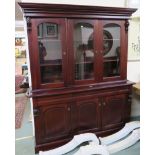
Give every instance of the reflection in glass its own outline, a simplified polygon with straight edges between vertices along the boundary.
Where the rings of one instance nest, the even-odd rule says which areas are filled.
[[[104,39],[103,43],[104,43],[103,49],[104,53],[103,52],[104,62],[104,77],[109,77],[116,76],[120,75],[120,26],[116,24],[108,24],[103,27],[103,31],[106,31],[106,33],[104,33]]]
[[[43,23],[39,25],[38,26],[38,43],[40,62],[40,67],[41,79],[41,83],[53,83],[62,82],[63,79],[62,74],[62,54],[61,43],[60,30],[60,26],[56,24],[52,23]]]
[[[94,56],[93,47],[90,48],[88,45],[89,37],[93,32],[93,26],[91,24],[85,23],[79,23],[74,26],[74,49],[75,65],[75,80],[92,79],[94,78]]]

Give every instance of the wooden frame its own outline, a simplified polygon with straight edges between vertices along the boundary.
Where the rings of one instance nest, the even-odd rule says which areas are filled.
[[[44,23],[45,32],[44,30],[45,34],[45,37],[48,38],[53,38],[57,39],[58,37],[58,25],[57,24],[49,23]]]

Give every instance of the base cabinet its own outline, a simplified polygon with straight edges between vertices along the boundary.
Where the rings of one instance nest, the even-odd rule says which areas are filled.
[[[54,148],[60,145],[60,140],[64,140],[61,145],[65,143],[73,138],[73,136],[78,134],[90,132],[94,133],[97,135],[102,136],[108,135],[110,130],[110,133],[116,132],[116,130],[121,129],[126,122],[126,118],[130,118],[130,113],[126,113],[126,111],[130,111],[130,106],[128,106],[130,103],[128,97],[130,93],[129,88],[128,91],[122,90],[125,93],[116,93],[116,91],[108,92],[100,94],[101,93],[95,93],[90,96],[83,95],[70,98],[63,100],[59,95],[58,99],[54,99],[50,98],[46,99],[46,103],[43,99],[40,99],[39,106],[34,109],[35,122],[36,142],[36,152],[41,149],[45,150],[48,148]],[[105,95],[109,93],[111,95]],[[46,147],[48,145],[51,147]],[[39,145],[39,150],[38,148]]]

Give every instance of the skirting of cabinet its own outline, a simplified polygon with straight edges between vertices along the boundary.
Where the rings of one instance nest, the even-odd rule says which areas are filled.
[[[35,144],[35,153],[37,153],[41,150],[43,151],[53,149],[61,146],[65,144],[71,140],[74,136],[73,134],[72,136],[71,136],[68,138],[61,140],[56,140],[52,142],[40,144]],[[116,128],[103,131],[100,131],[95,133],[98,137],[102,137],[107,136],[111,134],[115,133],[124,127],[124,123],[122,124],[120,124],[118,128],[117,126]],[[81,134],[82,132],[81,133],[77,133],[77,134]]]

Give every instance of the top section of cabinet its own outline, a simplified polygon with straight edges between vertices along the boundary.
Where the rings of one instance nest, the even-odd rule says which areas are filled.
[[[126,8],[110,7],[92,6],[77,5],[73,5],[55,4],[51,4],[33,3],[18,3],[24,11],[25,16],[30,17],[39,17],[37,16],[44,17],[60,17],[77,18],[81,17],[86,18],[103,18],[122,19],[127,19],[137,10],[134,8]]]
[[[130,16],[136,9],[119,8],[104,7],[86,6],[62,5],[48,4],[20,3],[19,4],[23,9],[25,17],[26,17],[28,33],[29,45],[30,58],[32,81],[32,89],[49,88],[59,88],[71,86],[95,84],[111,81],[115,81],[126,80],[127,64],[127,33],[129,24],[128,19]]]

